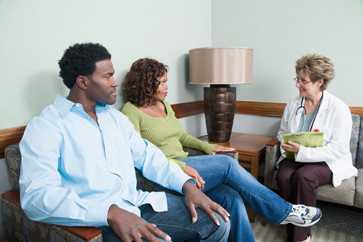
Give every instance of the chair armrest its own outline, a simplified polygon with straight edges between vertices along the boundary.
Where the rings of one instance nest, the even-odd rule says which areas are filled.
[[[188,152],[188,156],[195,156],[202,155],[206,155],[206,153],[200,150],[195,149],[193,148],[187,147],[183,147],[183,150],[186,152]]]
[[[275,138],[274,139],[270,139],[272,140],[266,144],[265,158],[264,175],[264,181],[265,185],[271,188],[274,188],[275,171],[276,171],[275,165],[280,155],[280,145],[279,141]]]

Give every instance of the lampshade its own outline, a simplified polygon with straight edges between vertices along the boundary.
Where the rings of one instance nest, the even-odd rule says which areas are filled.
[[[208,85],[211,84],[213,85],[222,84],[233,84],[252,83],[252,62],[253,50],[250,48],[198,48],[189,50],[190,72],[190,84]]]

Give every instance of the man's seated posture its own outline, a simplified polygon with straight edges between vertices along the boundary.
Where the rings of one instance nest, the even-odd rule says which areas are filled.
[[[86,44],[76,44],[68,48],[59,62],[61,76],[65,85],[70,89],[68,97],[57,97],[54,103],[45,108],[38,117],[33,118],[28,124],[20,145],[22,160],[20,180],[21,206],[30,219],[43,222],[68,226],[95,226],[103,228],[103,241],[182,241],[186,240],[201,241],[226,241],[230,228],[228,214],[221,206],[212,201],[193,185],[193,180],[174,164],[169,162],[158,148],[140,137],[126,117],[117,110],[110,106],[116,102],[116,90],[117,84],[113,76],[114,71],[109,52],[102,45],[88,43]],[[181,194],[179,195],[161,192],[144,192],[136,189],[135,168],[139,169],[145,177]]]

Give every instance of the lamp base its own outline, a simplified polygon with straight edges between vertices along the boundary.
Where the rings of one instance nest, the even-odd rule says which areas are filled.
[[[221,143],[228,142],[230,138],[233,124],[235,107],[236,93],[236,88],[228,85],[211,85],[211,87],[204,87],[204,108],[208,138],[209,142]]]

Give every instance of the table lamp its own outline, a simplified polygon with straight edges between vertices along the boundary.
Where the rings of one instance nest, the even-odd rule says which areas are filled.
[[[250,48],[198,48],[189,50],[190,80],[190,84],[203,85],[209,85],[209,87],[204,87],[204,108],[208,138],[209,141],[219,143],[228,142],[230,138],[232,129],[234,116],[236,95],[236,88],[229,85],[248,83],[252,83],[252,60],[253,50]]]

